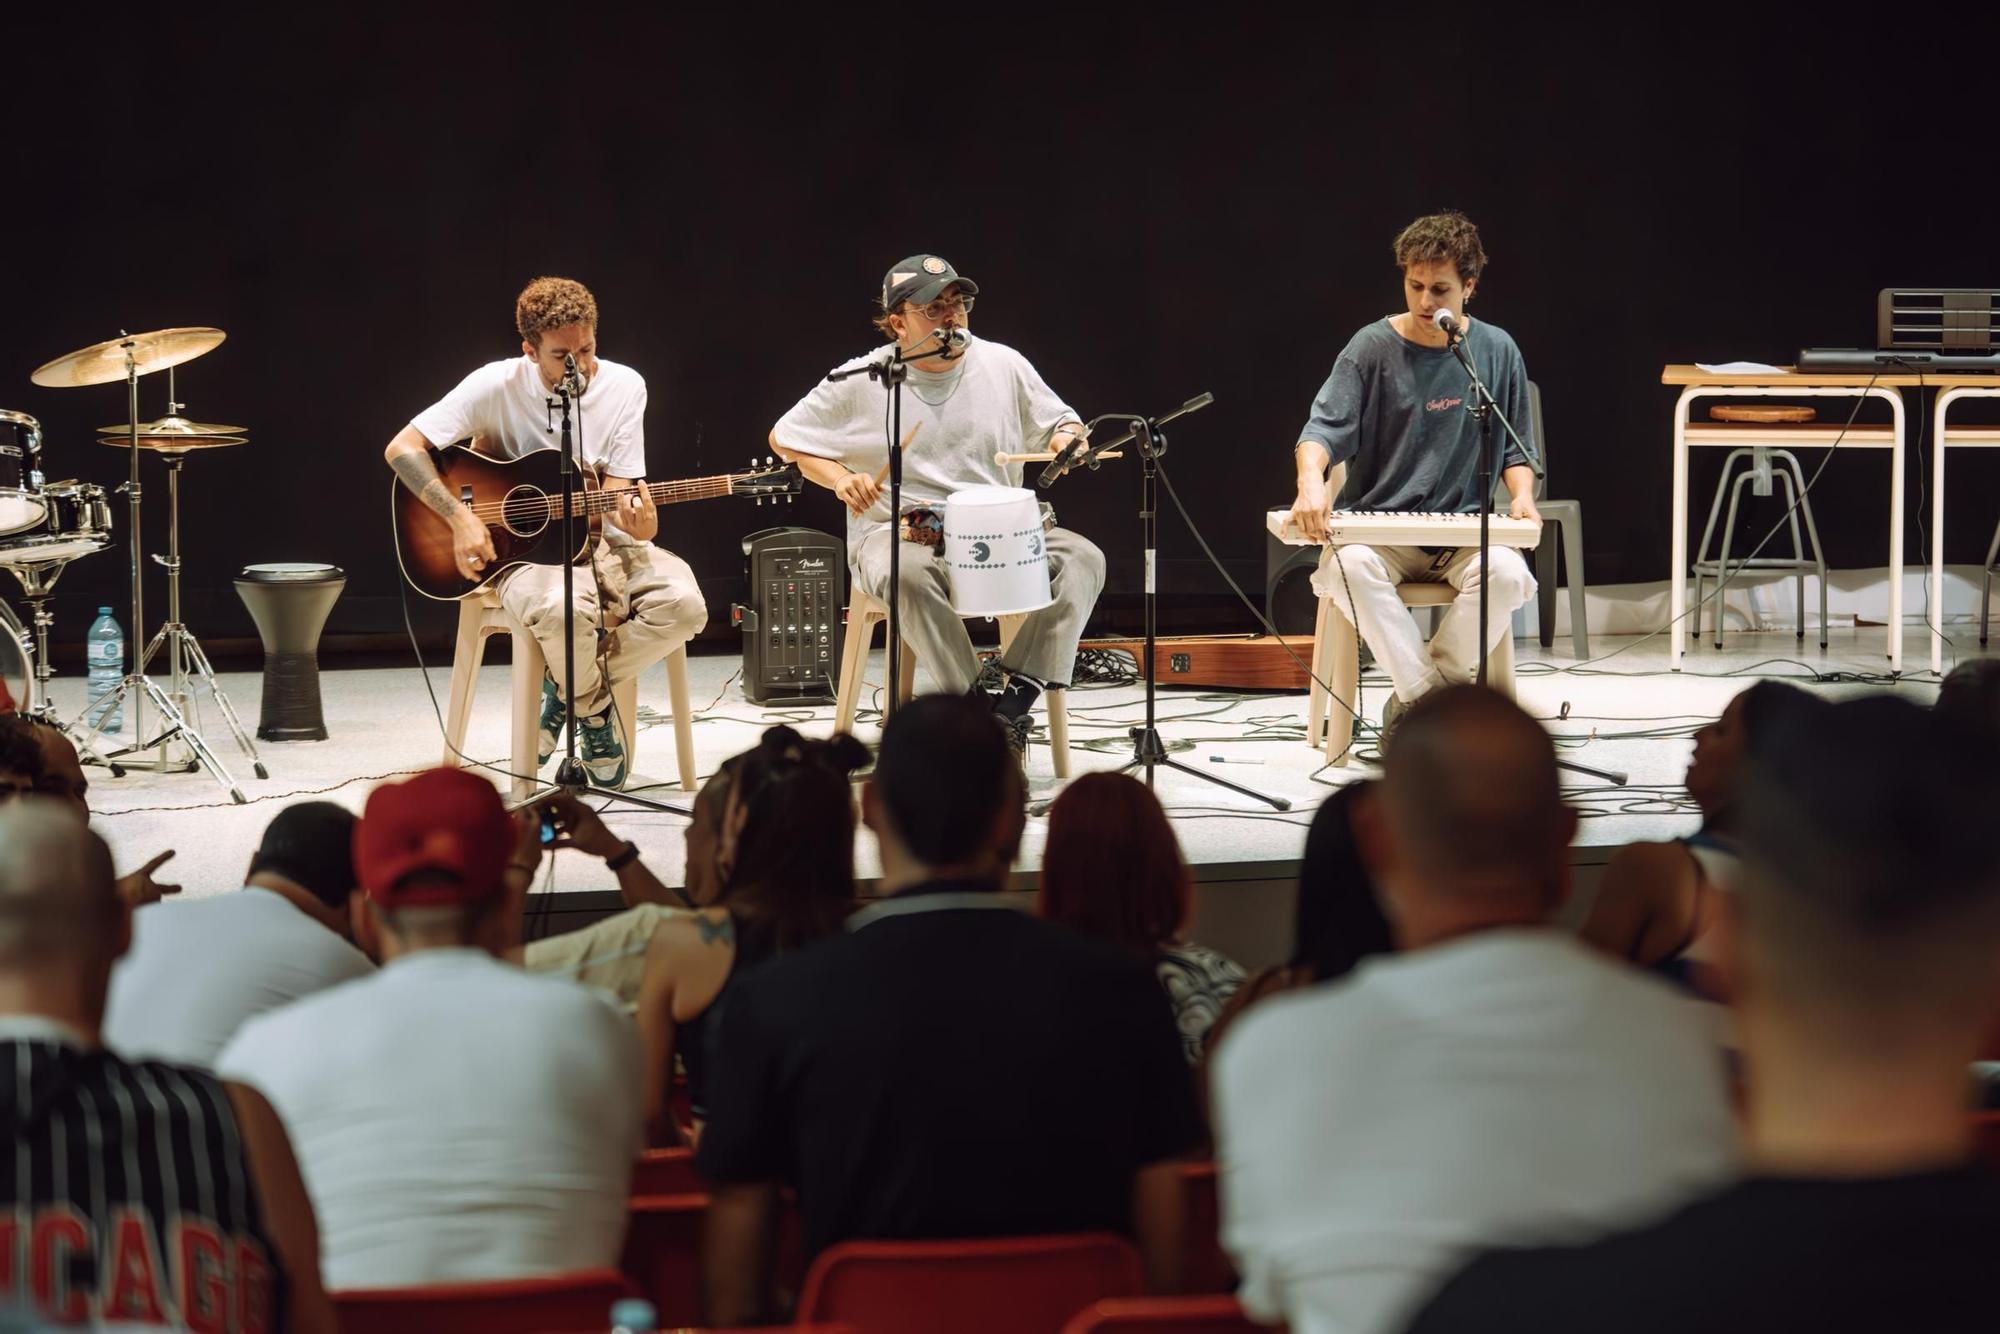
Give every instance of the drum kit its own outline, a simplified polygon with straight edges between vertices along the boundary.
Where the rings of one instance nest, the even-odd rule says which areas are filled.
[[[128,495],[133,644],[145,627],[139,457],[142,450],[159,456],[167,468],[169,487],[169,554],[153,557],[168,571],[168,618],[115,688],[84,709],[73,723],[60,719],[48,694],[50,614],[46,607],[57,579],[70,562],[105,550],[113,544],[112,503],[102,487],[77,481],[44,482],[43,440],[39,422],[24,413],[0,410],[0,567],[12,572],[32,610],[32,633],[0,602],[0,626],[29,664],[22,711],[73,735],[83,762],[179,772],[201,765],[241,804],[247,799],[191,720],[192,683],[205,685],[260,779],[269,777],[246,731],[218,684],[205,653],[180,618],[179,477],[187,457],[195,452],[247,443],[244,428],[189,421],[175,397],[172,369],[221,345],[226,336],[220,329],[194,327],[122,336],[61,356],[32,372],[34,384],[55,388],[94,386],[124,380],[128,391],[128,421],[99,429],[100,443],[129,449],[129,481],[117,488]],[[143,424],[138,417],[138,378],[164,370],[169,372],[167,416]],[[103,724],[119,710],[132,697],[135,744],[120,750],[101,750]],[[165,686],[147,674],[147,669],[163,650],[169,667]],[[148,737],[144,713],[149,700],[161,717],[160,729]]]

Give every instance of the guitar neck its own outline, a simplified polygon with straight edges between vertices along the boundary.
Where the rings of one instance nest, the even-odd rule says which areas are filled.
[[[732,473],[707,477],[647,484],[645,488],[656,505],[665,505],[726,496],[732,493],[734,480]],[[616,507],[617,491],[601,488],[588,494],[578,512],[582,514],[608,513]]]

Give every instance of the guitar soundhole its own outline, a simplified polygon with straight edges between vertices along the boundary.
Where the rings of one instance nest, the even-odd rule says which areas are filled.
[[[510,490],[502,501],[502,525],[512,534],[526,538],[536,536],[549,526],[552,516],[552,503],[547,493],[536,487],[523,485]]]

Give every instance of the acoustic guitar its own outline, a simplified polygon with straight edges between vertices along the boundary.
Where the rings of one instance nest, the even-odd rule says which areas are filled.
[[[559,450],[542,448],[510,461],[494,460],[460,444],[430,450],[441,477],[459,500],[485,523],[496,559],[474,579],[462,577],[455,563],[452,526],[396,479],[391,480],[392,524],[400,569],[414,590],[436,600],[458,600],[484,587],[502,572],[525,563],[551,565],[562,562],[562,489]],[[733,495],[778,502],[799,495],[803,482],[796,465],[787,463],[735,473],[649,484],[645,487],[658,506]],[[581,538],[570,560],[588,560],[599,537],[603,518],[616,508],[619,491],[606,491],[588,470],[578,470],[574,509]]]

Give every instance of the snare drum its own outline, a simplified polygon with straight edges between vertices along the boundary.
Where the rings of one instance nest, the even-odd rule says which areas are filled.
[[[32,565],[71,560],[105,549],[112,542],[112,509],[105,489],[95,484],[67,480],[42,486],[37,499],[46,508],[47,519],[39,531],[0,538],[0,565]]]
[[[42,483],[40,470],[42,439],[38,420],[24,413],[0,409],[0,535],[34,528],[45,519],[45,507],[39,496]]]

